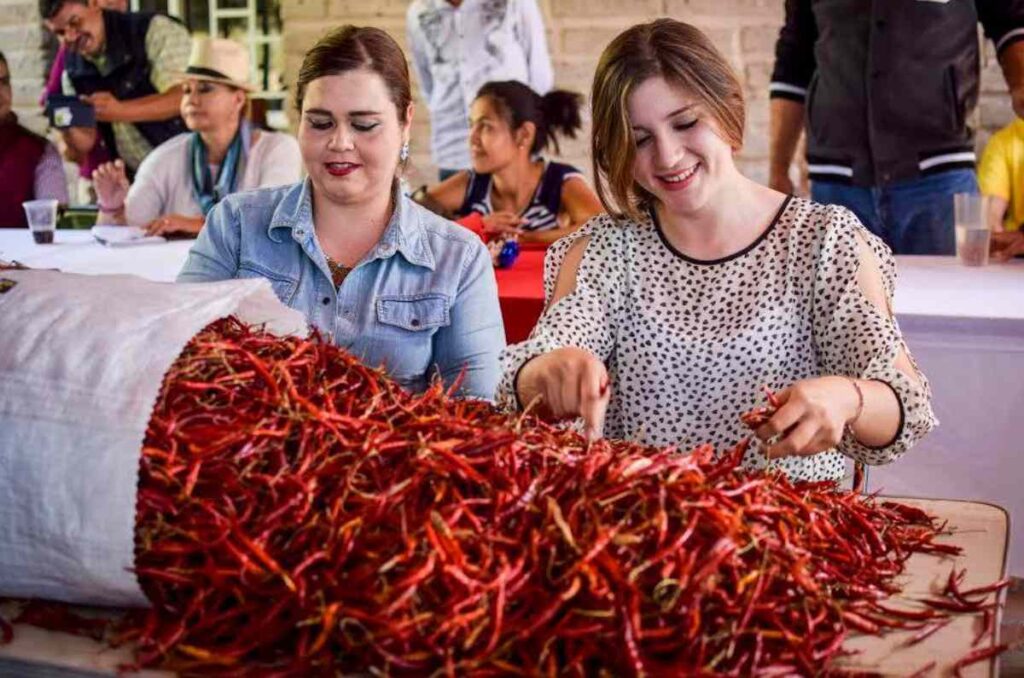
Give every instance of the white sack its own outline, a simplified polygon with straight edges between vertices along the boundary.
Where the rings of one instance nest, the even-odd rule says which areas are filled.
[[[165,373],[191,338],[211,321],[233,314],[250,323],[265,323],[277,334],[306,334],[303,316],[279,303],[266,279],[251,279],[202,284],[160,284],[131,276],[86,276],[34,270],[0,270],[0,596],[39,597],[76,603],[119,606],[148,604],[132,571],[138,468],[144,434]]]

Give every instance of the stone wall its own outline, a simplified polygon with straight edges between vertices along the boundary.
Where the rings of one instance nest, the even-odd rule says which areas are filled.
[[[0,50],[5,54],[12,77],[13,104],[21,122],[37,131],[44,131],[47,123],[38,106],[38,101],[46,73],[46,53],[45,46],[47,38],[40,22],[36,0],[0,0]]]
[[[774,43],[783,18],[783,0],[538,0],[544,13],[557,86],[587,93],[599,54],[612,37],[627,26],[661,16],[671,16],[694,24],[705,30],[734,66],[743,84],[748,102],[746,145],[739,157],[742,171],[761,181],[767,176],[768,133],[768,84],[773,64]],[[284,42],[287,55],[286,79],[293,83],[304,51],[328,28],[345,23],[380,26],[391,34],[405,47],[405,14],[409,0],[284,0]],[[991,132],[1010,121],[1012,114],[999,68],[990,44],[986,45],[981,100],[975,120],[980,126],[979,149]],[[431,181],[437,175],[429,154],[429,114],[419,97],[413,137],[410,180],[415,184]],[[589,126],[577,141],[563,144],[563,158],[589,171],[590,166],[586,142]]]
[[[773,61],[773,46],[783,15],[783,0],[539,0],[545,19],[557,86],[587,93],[599,53],[615,33],[627,26],[661,16],[671,16],[695,24],[707,32],[737,70],[748,97],[748,125],[745,147],[739,158],[743,170],[755,178],[764,179],[767,172],[767,87]],[[410,0],[282,0],[287,81],[294,82],[303,54],[324,31],[341,23],[372,24],[388,30],[405,48],[405,12]],[[8,56],[13,78],[15,106],[23,120],[37,130],[46,125],[35,103],[44,79],[45,39],[34,0],[0,0],[0,47]],[[976,115],[980,147],[992,132],[1013,117],[999,68],[989,44],[985,45],[981,100]],[[412,145],[411,182],[420,184],[437,176],[429,155],[429,114],[419,99]],[[586,145],[587,128],[577,141],[563,144],[563,158],[590,171]]]

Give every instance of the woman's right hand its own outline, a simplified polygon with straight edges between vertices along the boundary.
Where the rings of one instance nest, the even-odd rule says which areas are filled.
[[[506,211],[502,211],[485,215],[482,220],[485,234],[490,235],[518,235],[522,233],[522,226],[528,221],[517,214]]]
[[[993,232],[991,238],[991,252],[992,256],[995,260],[1000,262],[1007,261],[1013,257],[1024,254],[1024,231],[1009,231]]]
[[[521,403],[526,406],[539,396],[542,406],[550,416],[556,419],[580,417],[584,420],[586,436],[591,440],[602,438],[604,420],[611,394],[608,373],[602,361],[588,351],[573,346],[554,350],[536,357],[527,362],[522,369],[517,380],[517,394]]]
[[[99,203],[103,208],[107,208],[112,211],[117,211],[123,207],[130,186],[123,161],[119,159],[112,162],[103,163],[92,174],[93,185],[96,191]]]

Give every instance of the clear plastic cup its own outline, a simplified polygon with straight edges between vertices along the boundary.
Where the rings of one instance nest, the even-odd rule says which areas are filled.
[[[987,220],[987,199],[983,195],[959,193],[954,195],[956,251],[961,263],[966,266],[983,266],[988,265],[991,236]]]
[[[54,239],[54,233],[56,226],[58,201],[54,199],[41,199],[23,202],[23,207],[25,211],[29,227],[37,244],[51,244]]]

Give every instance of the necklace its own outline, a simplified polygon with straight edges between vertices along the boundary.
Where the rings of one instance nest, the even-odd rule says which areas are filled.
[[[336,288],[340,286],[353,269],[338,262],[324,252],[325,259],[331,274],[332,280]],[[388,222],[393,217],[396,206],[395,202],[396,200],[397,186],[393,184],[388,209]]]
[[[331,275],[335,287],[340,287],[343,282],[352,269],[351,268],[337,262],[325,253],[325,256]]]

